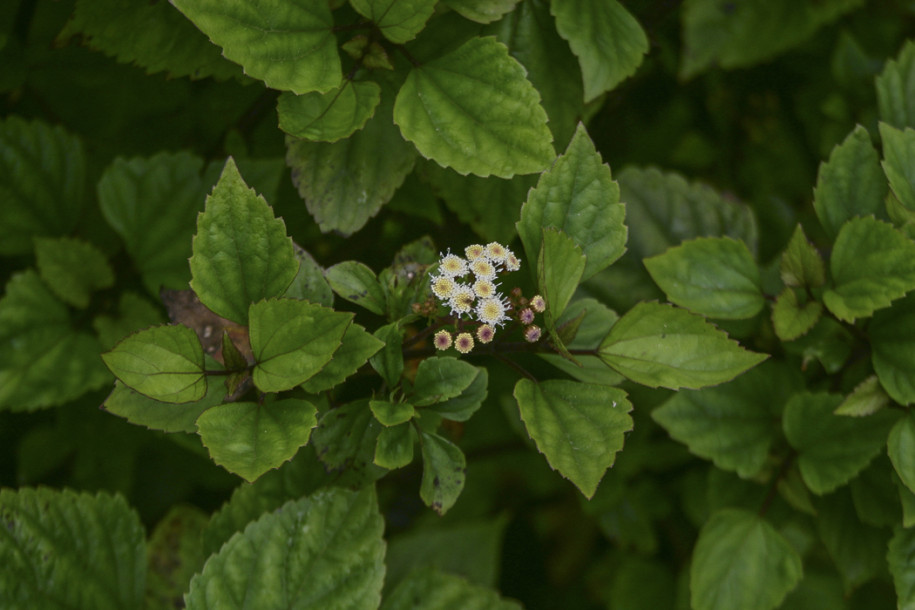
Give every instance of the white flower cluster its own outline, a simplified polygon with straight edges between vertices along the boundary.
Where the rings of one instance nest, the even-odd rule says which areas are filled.
[[[465,315],[474,316],[481,324],[499,327],[509,319],[510,302],[498,291],[497,274],[520,269],[520,261],[508,248],[496,242],[491,242],[485,246],[478,244],[467,246],[464,258],[450,252],[443,255],[439,262],[438,274],[431,276],[431,287],[435,296],[449,307],[452,315],[460,318]]]

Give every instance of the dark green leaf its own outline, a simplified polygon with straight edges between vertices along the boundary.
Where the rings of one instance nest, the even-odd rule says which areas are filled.
[[[210,408],[223,402],[226,394],[225,384],[219,383],[209,383],[205,396],[196,402],[179,404],[174,404],[155,400],[132,390],[117,380],[114,388],[101,406],[106,410],[136,425],[141,425],[153,430],[160,430],[166,432],[181,432],[194,433],[196,429],[195,423],[200,414]]]
[[[898,202],[909,211],[915,211],[915,170],[911,167],[915,161],[915,131],[908,126],[903,130],[899,130],[882,122],[879,126],[884,154],[883,169],[890,186]]]
[[[216,314],[244,325],[248,324],[248,309],[250,304],[263,299],[282,295],[295,277],[298,267],[291,241],[287,236],[284,221],[276,218],[267,202],[247,187],[231,157],[227,162],[218,183],[206,200],[206,209],[198,218],[196,235],[193,241],[193,256],[189,259],[192,276],[191,287],[204,305]]]
[[[556,19],[556,26],[561,36],[567,40],[572,50],[579,59],[584,83],[584,100],[588,102],[605,92],[611,90],[623,80],[635,72],[649,48],[648,39],[638,22],[621,3],[614,0],[603,0],[597,3],[586,0],[552,0],[551,11]]]
[[[372,116],[381,99],[381,87],[372,81],[354,81],[347,79],[343,84],[325,93],[312,92],[301,95],[285,92],[280,95],[277,102],[280,129],[292,136],[312,141],[333,142],[348,137],[354,132],[362,128]]]
[[[116,345],[111,351],[102,354],[102,358],[112,373],[128,387],[152,399],[172,403],[185,403],[199,401],[207,392],[207,380],[204,373],[204,352],[196,334],[192,329],[182,325],[166,325],[149,328],[129,336]]]
[[[538,383],[523,378],[516,383],[514,394],[528,433],[535,442],[539,451],[545,455],[551,467],[574,483],[588,499],[593,497],[599,483],[607,469],[613,465],[617,453],[622,449],[625,435],[633,425],[629,412],[633,409],[623,390],[606,386],[562,380],[550,380]]]
[[[201,534],[209,519],[209,515],[196,507],[180,504],[172,507],[166,515],[159,520],[149,537],[147,553],[149,568],[147,576],[146,609],[151,610],[174,610],[174,600],[180,599],[188,588],[191,578],[202,569],[206,556],[199,542]]]
[[[876,80],[876,90],[878,106],[880,120],[898,129],[902,129],[906,127],[915,127],[915,71],[915,42],[908,40],[904,44],[897,57],[886,62],[882,71]]]
[[[355,261],[345,261],[328,268],[325,272],[325,276],[332,290],[346,300],[357,304],[376,314],[384,315],[386,309],[385,305],[386,301],[384,290],[379,283],[375,274],[369,267],[362,263]]]
[[[496,591],[470,582],[458,576],[441,572],[434,568],[426,568],[415,571],[405,578],[385,600],[380,610],[409,610],[420,608],[427,610],[520,610],[521,606],[517,603],[500,597]]]
[[[367,487],[358,492],[333,488],[322,490],[304,499],[288,502],[277,510],[266,514],[230,539],[205,565],[203,571],[194,577],[185,599],[188,610],[257,608],[261,610],[288,608],[346,608],[356,610],[374,610],[380,603],[384,572],[383,520],[378,510],[374,487]]]
[[[110,287],[114,282],[114,274],[103,253],[90,243],[74,238],[39,238],[35,239],[36,264],[40,275],[49,288],[63,301],[80,309],[86,308],[89,304],[91,293],[101,289]]]
[[[464,175],[471,173],[483,177],[493,175],[505,178],[544,170],[555,155],[545,112],[540,105],[539,95],[524,75],[524,68],[508,54],[507,48],[493,38],[472,38],[459,48],[437,59],[413,68],[398,93],[394,109],[394,119],[404,137],[415,144],[421,154]]]
[[[789,287],[818,287],[824,284],[826,280],[825,269],[822,257],[813,245],[808,241],[801,225],[798,224],[786,249],[781,257],[780,266],[780,273],[782,281]]]
[[[376,419],[383,425],[387,427],[395,426],[409,421],[414,417],[415,413],[413,405],[408,403],[402,402],[395,403],[387,401],[375,400],[371,400],[369,403],[370,408]]]
[[[599,348],[599,355],[612,368],[632,380],[650,387],[686,388],[695,389],[728,381],[765,359],[767,355],[747,351],[721,331],[699,316],[675,307],[649,302],[634,307],[615,323]]]
[[[320,267],[311,255],[305,250],[294,243],[295,256],[299,263],[299,269],[294,279],[282,296],[288,298],[301,299],[332,308],[334,299],[333,292],[324,276],[324,269]]]
[[[719,319],[741,319],[753,317],[764,307],[759,269],[745,244],[726,237],[714,238],[699,238],[686,242],[657,256],[643,261],[651,276],[672,302],[700,314]]]
[[[903,405],[915,404],[915,355],[910,348],[915,342],[915,294],[910,294],[892,307],[876,313],[872,322],[868,328],[872,351],[872,360],[875,371],[883,387],[894,400]]]
[[[735,509],[725,509],[714,514],[701,529],[695,548],[690,572],[691,606],[696,610],[769,610],[777,607],[785,597],[801,580],[803,571],[801,557],[786,539],[770,525],[759,517],[747,511]]]
[[[159,309],[144,297],[130,291],[126,291],[121,294],[118,302],[117,315],[102,314],[94,318],[92,323],[103,349],[109,349],[126,336],[140,329],[159,324],[164,321]]]
[[[889,457],[899,477],[909,490],[915,492],[915,413],[910,411],[897,422],[891,430],[887,440],[887,449]]]
[[[468,363],[451,357],[432,357],[424,360],[418,365],[412,395],[410,399],[412,403],[419,407],[442,402],[460,395],[474,382],[478,375],[478,368]]]
[[[471,383],[458,395],[450,399],[429,405],[425,410],[440,414],[443,418],[455,421],[467,421],[480,407],[487,396],[488,386],[488,372],[486,368],[476,366],[476,374]]]
[[[566,343],[567,349],[584,350],[596,350],[620,316],[595,299],[587,298],[573,301],[556,323],[560,337],[569,330],[570,325],[580,324],[571,342]],[[614,386],[624,379],[596,355],[575,354],[576,363],[556,354],[538,354],[540,357],[579,381]]]
[[[413,459],[413,452],[414,434],[412,426],[405,422],[398,425],[387,427],[381,430],[377,440],[374,457],[374,463],[382,468],[395,469],[403,467],[411,463]]]
[[[849,594],[856,587],[885,571],[886,567],[886,550],[889,536],[885,528],[879,528],[863,523],[856,512],[853,502],[847,489],[841,488],[837,492],[818,500],[815,504],[817,512],[817,528],[821,538],[842,577],[845,587],[845,593]]]
[[[255,480],[269,470],[278,467],[293,457],[300,447],[307,443],[316,424],[315,407],[307,401],[296,399],[287,399],[262,403],[233,402],[211,408],[201,414],[196,423],[199,435],[216,463],[250,482]]]
[[[786,287],[777,298],[772,310],[772,320],[775,333],[781,341],[792,341],[804,335],[814,327],[821,316],[824,306],[818,301],[810,300],[802,304],[794,288]]]
[[[387,39],[395,43],[401,44],[413,39],[425,26],[426,22],[433,13],[437,0],[351,0],[351,4],[356,11],[373,22]]]
[[[512,10],[520,0],[443,0],[444,4],[464,17],[470,20],[480,23],[489,23],[499,19],[504,15]]]
[[[377,440],[383,427],[374,417],[366,400],[359,400],[322,412],[312,438],[312,442],[319,458],[329,472],[349,476],[349,481],[358,486],[369,483],[382,476],[387,471],[373,464]]]
[[[887,560],[893,579],[898,600],[898,608],[903,609],[911,608],[915,602],[915,563],[912,558],[915,554],[915,529],[905,529],[901,527],[896,527],[893,536],[890,541],[887,556]]]
[[[556,331],[556,322],[564,312],[581,279],[587,260],[582,251],[568,235],[561,231],[550,228],[543,228],[541,245],[537,262],[538,284],[542,295],[546,302],[545,323],[555,346],[562,352],[567,353]]]
[[[243,0],[170,0],[173,4],[216,44],[222,47],[226,58],[242,65],[246,74],[263,81],[272,89],[289,90],[299,94],[315,91],[325,92],[339,85],[342,79],[341,65],[332,28],[334,24],[329,4],[325,3],[298,2],[292,3],[271,0],[253,5]]]
[[[333,354],[332,358],[320,371],[305,382],[302,386],[305,391],[315,394],[330,389],[341,383],[360,368],[376,353],[383,347],[384,343],[370,334],[361,326],[357,324],[351,324],[347,328],[343,336],[341,345]]]
[[[464,487],[466,460],[462,451],[450,441],[436,434],[424,431],[420,435],[423,463],[423,472],[420,490],[420,496],[425,504],[441,515],[445,514],[455,503]]]
[[[397,323],[393,323],[381,327],[374,332],[374,337],[386,343],[381,350],[369,359],[371,365],[390,386],[396,386],[399,382],[404,366],[402,350],[403,338],[403,332]]]

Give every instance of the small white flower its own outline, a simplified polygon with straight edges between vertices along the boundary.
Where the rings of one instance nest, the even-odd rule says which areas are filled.
[[[475,312],[479,321],[492,326],[500,326],[509,319],[506,314],[507,310],[507,305],[502,299],[495,297],[489,297],[481,300],[477,305]]]
[[[476,297],[472,289],[468,286],[461,284],[457,284],[448,302],[452,315],[460,316],[471,312],[475,301]]]
[[[440,259],[439,270],[443,276],[452,277],[463,277],[468,271],[467,263],[464,259],[454,254],[448,253]]]

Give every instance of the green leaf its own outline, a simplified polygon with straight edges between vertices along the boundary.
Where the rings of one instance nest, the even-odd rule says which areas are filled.
[[[821,316],[823,309],[822,302],[810,300],[802,304],[795,289],[787,286],[777,298],[772,310],[772,318],[774,330],[779,339],[783,341],[791,341],[806,334],[810,329],[814,327]]]
[[[801,225],[798,224],[787,247],[782,255],[780,263],[780,273],[782,281],[789,287],[818,287],[823,285],[826,280],[825,269],[822,257],[812,244],[808,241]]]
[[[439,414],[444,418],[453,421],[467,421],[480,407],[487,396],[488,388],[488,372],[486,368],[476,367],[476,374],[471,383],[458,395],[445,401],[434,403],[424,409]]]
[[[410,399],[413,404],[420,407],[442,402],[460,395],[474,382],[478,375],[478,368],[468,363],[451,357],[432,357],[425,359],[419,363],[416,374],[413,389],[413,393]]]
[[[793,396],[785,407],[782,423],[787,439],[798,452],[798,464],[803,478],[810,490],[819,495],[827,493],[846,483],[861,471],[882,449],[897,415],[886,410],[864,418],[851,418],[833,414],[842,401],[842,395],[804,392]]]
[[[909,211],[915,211],[915,171],[911,168],[915,160],[915,131],[908,126],[903,130],[899,130],[882,122],[879,126],[883,148],[884,160],[882,165],[890,186],[899,203]]]
[[[868,329],[871,345],[874,370],[887,393],[899,404],[908,405],[915,403],[915,355],[910,348],[915,342],[915,294],[910,294],[892,307],[876,313]]]
[[[387,427],[395,426],[409,421],[414,417],[415,413],[413,405],[408,403],[402,402],[395,403],[387,401],[375,400],[371,400],[369,403],[370,408],[376,419],[383,425]]]
[[[562,352],[568,354],[556,331],[556,322],[565,310],[579,283],[586,265],[586,257],[572,239],[563,232],[550,228],[543,228],[542,233],[542,240],[537,264],[538,284],[542,295],[546,302],[546,309],[544,313],[546,327],[549,332],[554,345]]]
[[[202,178],[203,160],[187,152],[174,153],[161,153],[149,158],[115,159],[105,170],[97,186],[99,204],[106,221],[121,237],[127,252],[140,273],[149,292],[157,295],[161,288],[178,289],[186,288],[189,279],[188,260],[192,252],[191,241],[198,212],[202,210],[207,189]]]
[[[887,190],[886,180],[880,168],[878,154],[865,127],[858,125],[843,142],[833,148],[828,161],[820,164],[814,195],[814,207],[821,224],[830,238],[834,239],[845,222],[855,216],[883,215],[883,203]]]
[[[322,412],[312,438],[312,442],[319,458],[329,472],[338,474],[337,483],[346,484],[346,480],[342,475],[349,475],[350,482],[360,486],[381,477],[387,471],[373,464],[377,440],[384,427],[375,419],[366,400],[359,400]]]
[[[261,403],[237,402],[224,404],[207,410],[196,420],[197,431],[215,463],[251,482],[255,480],[269,470],[277,468],[294,456],[298,449],[306,444],[316,423],[316,407],[309,402],[298,399],[286,399]]]
[[[286,161],[292,172],[292,179],[309,212],[324,232],[334,231],[348,235],[360,229],[393,197],[394,193],[414,167],[417,152],[402,136],[392,121],[393,96],[386,90],[374,115],[364,127],[348,138],[331,143],[311,142],[289,137],[286,141],[287,148]]]
[[[669,432],[671,437],[687,445],[692,453],[713,461],[718,468],[735,472],[742,478],[748,479],[756,475],[766,466],[771,446],[780,436],[777,423],[782,410],[792,393],[802,388],[801,379],[788,367],[766,362],[727,384],[698,391],[680,391],[651,413],[652,418]]]
[[[325,93],[312,92],[301,95],[285,92],[280,95],[277,102],[280,129],[292,136],[313,141],[332,142],[345,138],[363,127],[372,116],[381,99],[381,87],[372,81],[362,81],[358,82],[347,79],[339,86]]]
[[[709,317],[724,319],[743,319],[755,316],[764,306],[759,269],[745,244],[726,237],[714,238],[698,238],[666,251],[665,253],[643,261],[653,279],[673,303]]]
[[[241,0],[171,0],[173,5],[179,10],[216,44],[223,48],[223,54],[227,59],[242,65],[246,74],[265,82],[268,87],[301,94],[313,91],[325,92],[339,85],[342,79],[341,65],[333,32],[334,21],[328,4],[321,2],[283,2],[271,0],[253,5]]]
[[[434,568],[427,567],[415,571],[401,581],[391,594],[386,598],[380,610],[409,610],[420,608],[427,610],[521,610],[521,606],[517,602],[501,598],[495,590],[472,583],[459,576],[442,572]]]
[[[902,508],[902,527],[909,528],[915,525],[915,495],[901,480],[898,476],[894,476],[893,479],[895,483]]]
[[[595,299],[587,298],[573,301],[556,323],[558,333],[562,337],[573,324],[580,324],[571,342],[566,342],[567,349],[586,350],[596,350],[619,317],[616,313]],[[540,357],[579,381],[613,386],[619,384],[624,378],[606,364],[602,359],[595,355],[574,355],[577,364],[560,355],[542,353]]]
[[[603,93],[611,90],[622,81],[634,73],[649,49],[648,38],[636,19],[617,0],[603,0],[596,2],[585,0],[554,0],[551,4],[551,12],[555,16],[557,29],[560,35],[568,41],[573,52],[579,58],[584,84],[584,101],[590,102]]]
[[[915,244],[889,224],[870,217],[853,219],[844,224],[838,235],[831,256],[830,267],[835,287],[824,293],[823,300],[827,308],[842,321],[851,322],[860,317],[869,317],[876,310],[889,306],[893,300],[900,298],[915,287]]]
[[[849,331],[840,323],[831,317],[821,317],[807,334],[793,341],[783,344],[788,352],[801,355],[805,365],[816,360],[821,364],[827,373],[834,374],[840,370],[851,355],[855,340]]]
[[[110,383],[111,377],[99,357],[100,349],[99,341],[89,334],[75,330],[71,325],[67,308],[57,300],[34,271],[28,270],[13,275],[5,287],[3,296],[0,300],[0,345],[5,346],[0,352],[0,409],[22,411],[62,404],[79,396],[89,390]]]
[[[587,498],[592,498],[607,469],[613,465],[617,452],[622,450],[625,434],[632,430],[633,423],[629,413],[633,409],[623,390],[606,386],[562,380],[550,380],[539,383],[521,378],[515,386],[514,395],[527,431],[552,468],[574,483]]]
[[[114,388],[102,405],[104,409],[113,414],[124,418],[131,423],[166,432],[183,432],[192,433],[196,432],[195,423],[200,414],[210,408],[223,402],[226,395],[225,385],[221,383],[209,383],[205,396],[196,402],[179,404],[174,404],[155,400],[131,390],[120,381],[116,381]]]
[[[383,347],[384,343],[370,334],[360,325],[354,323],[348,326],[343,336],[341,345],[333,354],[332,359],[317,373],[305,382],[302,387],[305,391],[314,394],[330,389],[341,383],[360,368],[376,353]]]
[[[912,72],[915,67],[915,42],[907,40],[895,59],[891,59],[885,63],[883,70],[876,80],[876,89],[878,108],[879,120],[901,130],[906,127],[915,127],[915,77]]]
[[[299,263],[299,269],[294,279],[282,296],[288,298],[304,300],[328,307],[332,307],[334,300],[333,292],[324,276],[324,270],[306,250],[293,243],[296,258]]]
[[[835,414],[856,417],[871,415],[889,404],[890,398],[883,389],[876,375],[871,375],[855,387],[852,393],[847,396],[835,411]]]
[[[205,306],[215,313],[243,325],[248,325],[248,305],[262,299],[282,295],[295,277],[298,267],[291,241],[286,235],[284,221],[275,218],[268,203],[245,184],[233,160],[229,158],[216,186],[207,198],[205,211],[198,217],[196,234],[193,240],[193,255],[190,260],[192,277],[190,285]]]
[[[767,355],[747,351],[701,317],[671,306],[649,302],[638,304],[615,323],[599,348],[599,355],[609,366],[635,382],[651,387],[686,388],[695,389],[728,381],[764,360]]]
[[[36,263],[39,273],[46,284],[62,301],[84,310],[89,304],[91,293],[112,286],[114,282],[114,274],[103,253],[95,246],[79,239],[71,238],[35,238]]]
[[[0,606],[7,608],[90,608],[101,610],[143,607],[146,566],[145,533],[139,518],[122,497],[103,493],[94,494],[40,489],[22,488],[18,490],[3,489],[0,493],[0,521],[5,525],[0,539]]]
[[[539,95],[524,75],[524,68],[508,54],[507,48],[492,37],[470,39],[459,48],[425,64],[413,68],[398,93],[394,108],[394,120],[407,140],[414,143],[421,154],[464,175],[472,173],[482,177],[493,175],[505,178],[540,171],[546,168],[555,155],[545,112],[540,104]]]
[[[403,467],[411,463],[413,459],[413,452],[414,434],[412,426],[405,422],[398,425],[387,427],[381,430],[377,439],[374,457],[374,463],[382,468],[395,469]]]
[[[195,576],[185,597],[188,610],[250,608],[269,610],[284,608],[341,608],[373,610],[380,604],[384,573],[383,519],[379,513],[374,488],[368,487],[356,492],[333,488],[322,490],[306,498],[288,502],[274,512],[269,512],[234,536],[206,563],[202,572]]]
[[[619,197],[619,187],[612,179],[610,168],[601,159],[583,125],[579,123],[574,136],[567,149],[548,170],[541,174],[537,186],[528,193],[527,202],[522,206],[520,219],[516,225],[529,260],[538,260],[542,239],[542,228],[550,227],[561,230],[577,244],[588,259],[581,280],[586,280],[618,259],[625,251],[627,229],[624,223],[626,210]]]
[[[402,347],[404,334],[397,323],[392,323],[381,327],[374,332],[374,337],[384,342],[384,347],[377,353],[369,359],[370,364],[382,377],[389,386],[395,386],[399,383],[404,366]]]
[[[887,560],[894,584],[900,610],[911,610],[915,605],[915,563],[911,560],[915,553],[915,529],[906,529],[902,527],[895,527],[893,536],[890,541],[887,556]]]
[[[902,482],[911,491],[915,490],[915,413],[908,411],[893,427],[887,439],[887,452],[895,470]]]
[[[443,0],[444,4],[465,18],[480,23],[489,23],[497,20],[514,9],[519,0]]]
[[[443,516],[454,504],[463,489],[465,481],[466,460],[464,454],[455,444],[436,434],[424,431],[420,435],[423,463],[423,472],[420,490],[420,496],[424,503]]]
[[[797,4],[790,0],[744,0],[738,8],[732,9],[716,0],[693,0],[685,6],[682,14],[683,46],[679,76],[684,79],[692,78],[714,65],[727,70],[757,64],[784,52],[810,37],[817,29],[863,4],[863,0],[835,0],[830,2]],[[747,44],[751,39],[755,44]]]
[[[801,557],[786,539],[763,519],[745,510],[725,509],[714,514],[701,529],[694,551],[690,574],[691,606],[696,610],[769,610],[777,607],[788,593],[801,581],[803,569]]]
[[[110,349],[119,341],[128,335],[143,328],[160,324],[164,321],[159,309],[145,298],[133,292],[125,291],[120,294],[116,315],[102,314],[95,317],[92,322],[93,327],[97,334],[103,349]]]
[[[121,0],[77,0],[71,21],[59,37],[79,32],[91,48],[99,50],[123,63],[131,63],[145,68],[147,75],[164,71],[172,78],[189,77],[193,79],[201,79],[211,76],[220,80],[242,75],[239,67],[223,58],[218,47],[211,44],[209,40],[167,2],[125,2]]]
[[[147,576],[146,608],[150,610],[172,610],[175,600],[181,599],[187,589],[194,574],[201,570],[206,558],[202,546],[199,542],[201,534],[209,520],[209,515],[198,508],[182,504],[173,506],[158,522],[150,535],[147,547],[149,570]]]
[[[325,272],[325,277],[333,291],[346,300],[361,306],[376,314],[384,315],[386,311],[386,299],[384,291],[375,274],[367,265],[357,261],[345,261],[328,268]]]
[[[271,299],[252,304],[249,311],[249,337],[256,364],[253,371],[253,379],[256,386],[264,392],[277,392],[290,389],[304,382],[316,374],[331,360],[352,320],[352,313],[337,312],[319,305],[291,299]]]
[[[9,256],[29,253],[33,248],[32,237],[41,235],[58,236],[70,234],[82,216],[86,193],[86,162],[82,141],[59,126],[51,126],[39,121],[27,121],[13,115],[0,122],[0,219],[0,255]]]
[[[152,399],[172,403],[182,403],[195,402],[203,398],[207,392],[207,381],[204,371],[204,352],[196,333],[184,325],[166,325],[149,328],[131,335],[124,339],[108,352],[102,354],[102,358],[112,373],[128,387]]]
[[[426,22],[433,13],[435,8],[436,0],[351,0],[350,4],[360,14],[373,22],[385,37],[392,42],[402,44],[414,38],[425,26]]]

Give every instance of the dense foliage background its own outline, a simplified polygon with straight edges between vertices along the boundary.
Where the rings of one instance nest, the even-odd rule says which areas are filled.
[[[256,575],[246,591],[268,609],[289,591],[268,558],[256,572],[257,551],[321,519],[338,538],[302,542],[339,550],[341,559],[281,564],[305,587],[325,587],[339,607],[434,607],[511,607],[509,597],[529,608],[909,608],[915,600],[915,423],[915,299],[915,167],[915,4],[901,0],[625,0],[264,1],[256,12],[240,0],[10,0],[0,4],[0,284],[0,582],[3,607],[221,607],[211,596],[226,574]],[[211,225],[215,241],[230,232],[271,235],[268,244],[298,263],[280,288],[243,296],[288,297],[297,315],[329,316],[301,305],[303,299],[342,310],[405,360],[404,382],[387,348],[350,379],[294,388],[274,412],[304,400],[319,425],[271,458],[233,454],[231,421],[203,422],[219,395],[193,412],[155,411],[113,392],[116,350],[131,333],[175,319],[199,331],[211,319],[170,292],[191,287],[212,310],[220,272],[204,238]],[[520,348],[509,363],[479,350],[463,359],[478,368],[448,396],[471,402],[471,379],[483,384],[472,407],[422,396],[417,366],[434,353],[422,331],[436,315],[415,316],[440,252],[493,241],[509,244],[523,259],[516,283],[528,297],[555,284],[584,255],[566,318],[540,321],[550,336],[542,351],[590,350],[584,372],[555,354],[540,359]],[[720,327],[749,351],[769,356],[691,379],[688,371],[640,373],[614,360],[611,326],[629,311],[672,322],[654,301],[675,303],[688,324]],[[549,425],[537,432],[534,410],[574,385],[588,409],[608,395],[632,405],[631,420],[615,422],[609,436],[626,446],[582,467],[559,453]],[[564,162],[599,186],[594,204],[609,218],[620,201],[627,207],[609,226],[616,237],[602,254],[563,225],[576,245],[530,214],[574,202],[546,198],[544,185],[564,189]],[[389,472],[361,458],[340,413],[363,419],[359,433],[402,422],[368,398],[399,402],[405,395],[444,416],[415,426],[424,448]],[[239,16],[316,35],[305,70],[285,69],[291,51],[280,42],[265,57],[218,19],[222,5]],[[229,299],[220,314],[251,328],[269,326],[279,311]],[[428,469],[466,459],[466,475],[433,489]],[[289,390],[267,380],[259,363],[252,382],[264,392]],[[244,201],[247,213],[211,212],[211,204]],[[688,360],[700,349],[676,342],[672,352]],[[229,391],[253,392],[241,374]],[[225,363],[251,356],[220,351]]]

